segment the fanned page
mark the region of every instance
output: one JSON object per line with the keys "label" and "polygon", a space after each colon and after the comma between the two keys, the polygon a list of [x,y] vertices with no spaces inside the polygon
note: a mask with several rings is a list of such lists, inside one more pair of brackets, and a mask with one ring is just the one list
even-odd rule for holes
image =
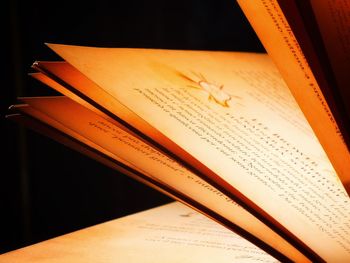
{"label": "fanned page", "polygon": [[349,102],[350,94],[348,90],[348,86],[350,79],[347,73],[350,66],[349,47],[350,18],[348,16],[350,9],[349,1],[343,0],[321,0],[309,1],[277,1],[299,46],[309,65],[321,91],[337,123],[343,138],[349,149],[350,147],[350,108]]}
{"label": "fanned page", "polygon": [[191,209],[177,202],[165,205],[91,227],[56,238],[0,256],[0,263],[6,263],[10,262],[43,263],[51,262],[62,263],[70,262],[79,263],[93,262],[97,263],[120,262],[137,263],[141,262],[146,263],[162,262],[175,263],[219,262],[223,263],[236,262],[249,263],[260,262],[271,263],[277,261],[245,240]]}
{"label": "fanned page", "polygon": [[[103,111],[99,110],[76,95],[72,92],[76,92],[80,96],[84,97],[84,95],[79,93],[82,92],[87,96],[86,99],[89,100],[89,96],[93,94],[98,97],[98,100],[107,102],[112,99],[105,93],[103,93],[99,87],[88,79],[67,63],[63,62],[36,62],[34,67],[47,74],[37,73],[32,74],[32,76],[40,81],[74,100],[79,103],[90,109],[94,112],[137,137],[141,138],[119,123],[115,121],[108,116]],[[178,153],[186,159],[191,160],[187,155],[182,155],[183,153],[175,145],[170,142],[161,134],[155,130],[125,107],[113,100],[113,106],[118,112],[118,116],[129,121],[138,128],[153,138],[155,138],[174,151]],[[258,214],[258,217],[269,226],[280,234],[306,255],[310,258],[319,260],[319,258],[312,253],[309,248],[279,224],[274,221],[275,224],[273,224],[265,218]],[[251,209],[247,209],[257,216],[257,211]],[[289,249],[285,249],[285,251],[280,251],[285,255],[290,255],[290,253],[284,252]],[[300,254],[293,252],[293,258]],[[233,200],[237,200],[230,195],[226,196],[229,197]],[[99,94],[96,94],[96,90],[100,90]],[[266,238],[268,233],[263,233]],[[52,78],[56,79],[58,82],[54,81]],[[218,189],[223,189],[219,185]]]}
{"label": "fanned page", "polygon": [[[336,110],[338,105],[333,105],[334,114],[326,101],[325,95],[321,88],[328,84],[323,82],[325,76],[315,76],[316,69],[311,68],[302,50],[305,47],[313,52],[312,47],[300,44],[301,39],[297,39],[280,6],[278,0],[237,1],[238,2],[268,53],[277,66],[287,84],[300,106],[332,163],[339,177],[349,193],[350,191],[350,153],[349,146],[345,145],[347,140],[350,144],[346,131],[349,127],[348,118],[343,117],[346,113],[346,108],[341,111]],[[293,7],[295,9],[298,1],[279,1],[285,6],[285,10],[293,14],[290,19],[300,20],[296,13],[292,13]],[[323,1],[311,1],[316,11],[318,19],[320,10],[328,4]],[[341,1],[331,1],[334,3],[329,5],[326,12],[336,12],[334,7],[344,5],[345,11],[347,4]],[[340,74],[342,74],[343,82],[345,81],[343,70],[338,67],[344,67],[346,53],[342,53],[342,61],[338,60],[339,64],[335,69]],[[342,19],[343,12],[338,11],[339,19],[341,19],[346,23],[347,19]],[[334,56],[330,52],[331,60],[338,59],[340,55]],[[342,91],[342,96],[348,96],[348,92]],[[304,32],[300,35],[307,38],[308,37]],[[303,32],[302,26],[296,28]],[[339,101],[339,105],[343,103],[344,98]],[[332,26],[330,21],[328,26]],[[337,48],[338,52],[342,49]],[[304,41],[303,43],[310,44]]]}
{"label": "fanned page", "polygon": [[[233,225],[241,229],[241,234],[281,260],[289,260],[308,263],[308,259],[281,237],[257,219],[218,190],[174,161],[170,159],[149,145],[121,129],[111,121],[80,105],[65,97],[52,97],[50,98],[23,98],[22,100],[29,105],[16,107],[16,110],[29,115],[42,122],[56,129],[107,156],[135,170],[145,176],[145,180],[156,181],[174,193],[172,197],[177,196],[186,203],[196,206],[191,200],[205,208],[204,213],[218,221],[222,218],[221,223],[229,228]],[[197,205],[196,210],[202,210]],[[220,216],[213,216],[213,213]]]}
{"label": "fanned page", "polygon": [[[90,91],[88,98],[118,117],[118,110],[111,107],[113,100],[118,101],[193,157],[197,162],[180,157],[203,171],[211,179],[215,179],[224,191],[237,195],[242,194],[254,205],[261,208],[306,244],[326,261],[344,260],[350,257],[349,235],[343,234],[349,232],[350,206],[347,195],[330,162],[274,65],[266,55],[222,52],[94,48],[59,45],[50,45],[50,47],[112,98],[108,100],[100,100],[100,89]],[[132,120],[125,120],[135,126]],[[207,170],[203,169],[198,163],[202,164]]]}

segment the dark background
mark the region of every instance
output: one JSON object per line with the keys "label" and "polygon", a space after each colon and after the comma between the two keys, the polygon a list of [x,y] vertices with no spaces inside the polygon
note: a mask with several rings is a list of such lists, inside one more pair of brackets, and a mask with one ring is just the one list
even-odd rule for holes
{"label": "dark background", "polygon": [[1,130],[5,132],[2,138],[2,152],[0,176],[0,253],[18,248],[69,232],[171,201],[169,198],[139,183],[24,127],[5,119],[8,106],[15,103],[18,96],[31,96],[54,95],[53,91],[27,76],[33,60],[51,60],[58,59],[44,44],[45,42],[113,47],[136,47],[181,49],[252,51],[264,52],[263,48],[234,0],[162,0],[156,1],[116,0],[82,1],[66,0],[56,1],[38,0],[34,1],[6,0],[2,2],[3,48],[2,64],[1,115]]}

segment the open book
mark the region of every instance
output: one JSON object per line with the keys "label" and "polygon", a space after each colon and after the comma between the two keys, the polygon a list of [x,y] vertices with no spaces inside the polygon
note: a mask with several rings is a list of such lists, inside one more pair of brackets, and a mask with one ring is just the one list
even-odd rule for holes
{"label": "open book", "polygon": [[[21,104],[12,106],[13,113],[9,116],[47,135],[184,203],[237,233],[281,261],[314,262],[330,261],[343,262],[350,259],[350,201],[346,189],[349,185],[350,159],[347,143],[345,114],[333,115],[334,104],[330,107],[318,80],[309,66],[277,1],[241,1],[240,4],[267,48],[269,54],[228,52],[109,48],[103,48],[50,44],[47,45],[64,60],[57,62],[36,61],[33,66],[38,71],[31,75],[64,95],[60,97],[21,98]],[[289,36],[281,34],[285,29]]]}

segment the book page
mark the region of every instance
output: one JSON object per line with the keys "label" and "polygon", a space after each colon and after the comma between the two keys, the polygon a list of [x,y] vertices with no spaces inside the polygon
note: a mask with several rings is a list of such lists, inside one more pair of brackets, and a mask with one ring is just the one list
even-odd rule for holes
{"label": "book page", "polygon": [[5,254],[0,256],[0,262],[24,262],[29,263],[60,262],[92,262],[96,263],[121,262],[139,263],[158,262],[181,263],[186,262],[190,263],[205,262],[277,262],[276,260],[242,238],[193,210],[177,202],[165,205],[91,227]]}
{"label": "book page", "polygon": [[[280,7],[277,0],[264,0],[262,1],[238,1],[241,7],[265,48],[273,60],[294,96],[319,140],[326,152],[343,184],[347,187],[350,182],[350,153],[341,132],[322,92],[293,32]],[[346,190],[350,193],[350,188]]]}
{"label": "book page", "polygon": [[233,187],[246,196],[303,241],[325,260],[350,258],[349,236],[342,234],[349,231],[350,206],[347,195],[326,155],[276,69],[266,55],[221,52],[114,49],[92,48],[52,45],[51,47],[67,61],[92,80],[101,88],[173,141],[193,156],[231,186],[223,184],[222,187],[229,190]]}
{"label": "book page", "polygon": [[55,98],[26,98],[22,99],[32,107],[22,108],[22,111],[34,117],[95,148],[103,153],[136,169],[151,178],[156,180],[208,208],[251,234],[293,260],[302,261],[304,262],[308,261],[301,253],[290,245],[282,238],[229,198],[194,174],[156,150],[141,141],[137,138],[119,128],[112,123],[67,98],[61,97]]}

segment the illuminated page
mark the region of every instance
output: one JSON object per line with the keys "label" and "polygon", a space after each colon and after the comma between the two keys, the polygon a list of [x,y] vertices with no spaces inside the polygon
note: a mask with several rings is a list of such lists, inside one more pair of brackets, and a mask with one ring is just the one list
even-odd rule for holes
{"label": "illuminated page", "polygon": [[106,92],[173,141],[200,162],[263,209],[326,260],[350,258],[349,236],[342,234],[349,231],[350,206],[347,195],[326,155],[275,67],[266,55],[222,52],[90,48],[73,46],[50,45],[56,52]]}
{"label": "illuminated page", "polygon": [[[35,62],[36,67],[41,66],[37,68],[44,73],[38,73],[32,74],[32,76],[61,93],[78,102],[119,127],[125,130],[125,126],[121,126],[119,122],[117,122],[102,112],[73,93],[75,89],[77,89],[86,95],[90,95],[98,90],[102,90],[98,86],[85,77],[79,72],[67,63],[63,62],[41,62]],[[123,105],[117,103],[117,101],[113,101],[113,105],[115,105],[119,117],[129,122],[136,127],[144,132],[149,136],[156,139],[174,152],[182,154],[177,147],[161,134],[148,124],[146,123]],[[291,234],[283,229],[285,238],[287,233],[289,242],[291,242],[299,248],[306,249],[310,253],[309,248],[308,248],[293,236],[291,240]],[[108,94],[103,92],[98,94],[97,99],[98,100],[105,102],[111,99]],[[272,229],[278,228],[278,233],[281,233],[281,226],[278,224],[274,224]],[[184,159],[189,160],[188,156],[184,155]],[[253,209],[255,217],[257,212],[257,211]],[[262,221],[266,223],[266,219],[264,217]],[[141,139],[142,139],[134,133],[131,133],[134,135]],[[58,82],[54,81],[51,77],[57,80]],[[126,132],[131,132],[128,128]]]}
{"label": "illuminated page", "polygon": [[[350,153],[347,147],[334,117],[315,78],[294,35],[283,13],[280,8],[277,0],[265,0],[261,1],[238,1],[248,19],[268,53],[276,64],[288,86],[296,99],[319,140],[323,146],[339,177],[345,186],[350,185]],[[350,192],[350,188],[346,191]]]}
{"label": "illuminated page", "polygon": [[135,168],[150,178],[155,180],[208,208],[215,213],[243,229],[269,246],[273,248],[294,261],[305,262],[309,261],[302,254],[282,238],[248,212],[239,206],[218,190],[208,184],[200,178],[169,158],[107,120],[67,98],[62,97],[50,98],[23,98],[22,100],[29,104],[34,109],[28,108],[24,108],[21,110],[59,130],[95,148],[110,157],[123,162],[127,165]]}
{"label": "illuminated page", "polygon": [[[190,156],[175,144],[157,130],[127,108],[115,100],[111,96],[69,64],[61,61],[57,62],[39,61],[34,63],[34,68],[38,69],[41,73],[32,74],[32,76],[47,85],[66,96],[92,110],[96,113],[107,119],[116,125],[125,129],[125,126],[121,126],[119,122],[110,117],[110,113],[103,108],[99,107],[99,103],[108,108],[113,108],[118,114],[118,119],[124,120],[124,124],[128,123],[133,127],[142,132],[142,135],[145,135],[157,142],[168,149],[171,149],[171,157],[174,154],[182,157],[182,159],[191,164],[204,174],[210,174],[211,177],[213,174],[208,173],[208,169],[203,169],[203,164],[197,162]],[[255,216],[259,213],[261,209],[257,207],[253,207],[248,211],[254,211]],[[279,233],[281,233],[281,226],[277,223],[273,222],[273,229],[279,228]],[[291,238],[290,233],[283,228],[284,235],[288,234],[288,238]],[[266,214],[258,218],[262,219],[266,224]],[[86,102],[84,99],[91,101],[90,97],[93,98],[92,105]],[[234,199],[231,194],[229,197],[236,201],[238,200]],[[217,177],[214,177],[213,181],[217,181]],[[143,139],[136,134],[132,133],[141,139]],[[297,243],[299,246],[300,242],[298,239]],[[131,132],[129,128],[127,132]],[[100,109],[99,111],[96,107]],[[269,226],[271,227],[271,222]]]}
{"label": "illuminated page", "polygon": [[33,262],[37,263],[52,262],[60,263],[67,262],[92,262],[96,263],[121,262],[139,263],[162,262],[176,263],[191,262],[249,262],[278,262],[273,258],[237,235],[182,204],[176,202],[148,210],[91,227],[68,234],[21,249],[1,255],[0,262],[24,262],[28,263]]}

